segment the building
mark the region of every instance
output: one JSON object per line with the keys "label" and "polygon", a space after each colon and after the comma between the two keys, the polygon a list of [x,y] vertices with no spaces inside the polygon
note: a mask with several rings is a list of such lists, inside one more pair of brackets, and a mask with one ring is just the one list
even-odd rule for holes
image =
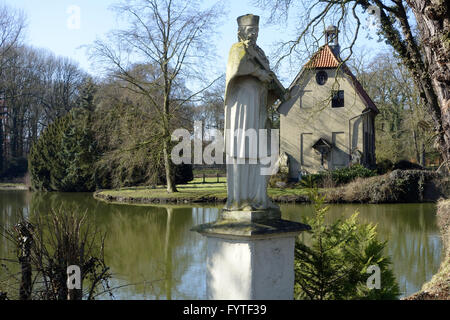
{"label": "building", "polygon": [[360,163],[367,167],[373,167],[375,163],[375,128],[374,123],[375,117],[379,112],[376,106],[347,66],[340,58],[340,48],[338,40],[338,29],[332,25],[325,30],[325,45],[320,48],[305,65],[296,77],[289,88],[290,98],[278,106],[277,110],[280,114],[280,152],[288,154],[290,178],[297,179],[301,173],[313,173],[323,170],[332,170],[348,166],[354,163]]}

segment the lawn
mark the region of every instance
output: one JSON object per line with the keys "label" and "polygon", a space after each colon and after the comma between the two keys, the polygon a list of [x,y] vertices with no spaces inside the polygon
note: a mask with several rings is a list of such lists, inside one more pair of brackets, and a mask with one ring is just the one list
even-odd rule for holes
{"label": "lawn", "polygon": [[[169,194],[163,186],[159,186],[155,188],[143,187],[132,187],[113,190],[104,190],[96,193],[96,196],[102,198],[111,198],[121,201],[147,199],[185,200],[192,201],[200,201],[205,200],[205,202],[212,201],[220,202],[225,200],[227,196],[226,183],[226,178],[224,177],[219,178],[219,183],[217,183],[217,177],[206,177],[206,183],[203,183],[203,178],[197,178],[187,184],[181,185],[177,185],[178,192]],[[273,198],[288,196],[294,197],[301,196],[305,196],[307,193],[307,189],[301,188],[289,188],[285,189],[275,188],[268,188],[268,195]]]}

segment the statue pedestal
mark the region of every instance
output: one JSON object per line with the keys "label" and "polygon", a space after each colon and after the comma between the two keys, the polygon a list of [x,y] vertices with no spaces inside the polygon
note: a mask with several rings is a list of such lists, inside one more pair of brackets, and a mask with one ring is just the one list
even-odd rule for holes
{"label": "statue pedestal", "polygon": [[300,232],[311,229],[306,225],[281,219],[281,214],[279,210],[244,211],[230,211],[224,210],[216,222],[197,226],[192,229],[207,237],[207,299],[214,300],[292,300],[294,288],[294,252],[295,240]]}

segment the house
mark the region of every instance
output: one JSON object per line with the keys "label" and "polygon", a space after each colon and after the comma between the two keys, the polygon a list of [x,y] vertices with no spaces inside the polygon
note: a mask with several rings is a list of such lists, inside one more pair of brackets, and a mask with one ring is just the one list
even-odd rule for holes
{"label": "house", "polygon": [[353,74],[340,57],[340,48],[338,40],[338,31],[336,27],[332,26],[326,29],[325,34],[326,41],[305,65],[296,77],[288,89],[290,94],[288,100],[279,105],[277,109],[280,115],[280,152],[288,154],[289,164],[289,177],[296,180],[301,173],[313,173],[323,170],[332,170],[345,167],[355,163],[360,163],[367,167],[375,167],[375,130],[374,123],[375,117],[379,112],[376,106]]}

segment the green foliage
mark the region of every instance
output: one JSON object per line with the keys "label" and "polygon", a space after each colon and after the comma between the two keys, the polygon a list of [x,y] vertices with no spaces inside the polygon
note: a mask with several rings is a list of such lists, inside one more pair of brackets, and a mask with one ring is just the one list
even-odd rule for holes
{"label": "green foliage", "polygon": [[[309,232],[311,236],[311,242],[309,246],[297,240],[295,251],[295,299],[323,300],[327,299],[396,299],[399,295],[399,287],[392,272],[389,268],[390,260],[382,254],[387,243],[376,240],[376,226],[370,225],[361,225],[357,223],[358,212],[345,220],[340,219],[331,224],[326,224],[325,219],[328,207],[324,206],[324,197],[319,196],[317,189],[313,189],[308,193],[314,205],[315,215],[311,218],[307,218],[305,222],[313,228]],[[370,265],[378,265],[381,272],[381,289],[369,289],[366,284],[367,280],[370,275],[365,272]]]}
{"label": "green foliage", "polygon": [[344,168],[331,171],[320,172],[316,174],[312,174],[308,175],[302,177],[302,181],[309,179],[317,186],[322,187],[327,187],[324,184],[326,180],[331,178],[335,185],[339,185],[346,184],[358,178],[364,178],[371,177],[376,175],[376,171],[368,169],[358,163],[349,167]]}
{"label": "green foliage", "polygon": [[95,142],[87,123],[88,115],[84,110],[75,110],[56,121],[45,130],[37,142],[32,147],[29,158],[29,163],[32,185],[34,189],[46,191],[54,191],[73,192],[92,191],[95,189],[94,178],[94,172],[92,166],[96,160],[95,147]]}
{"label": "green foliage", "polygon": [[91,119],[93,107],[93,97],[95,92],[95,88],[91,81],[88,81],[81,91],[81,95],[80,108],[73,109],[65,116],[57,120],[44,131],[36,143],[32,146],[29,157],[29,165],[32,185],[35,190],[51,191],[76,192],[91,191],[95,191],[95,171],[93,165],[98,159],[96,144],[93,133],[91,129]]}

